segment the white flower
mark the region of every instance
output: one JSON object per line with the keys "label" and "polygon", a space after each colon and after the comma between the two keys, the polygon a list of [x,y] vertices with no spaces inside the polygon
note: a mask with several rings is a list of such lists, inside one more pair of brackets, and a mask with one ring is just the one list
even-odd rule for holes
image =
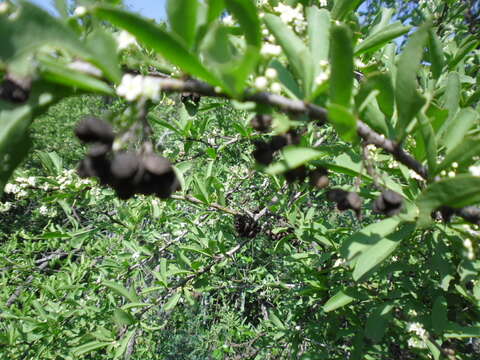
{"label": "white flower", "polygon": [[408,341],[408,345],[409,347],[418,348],[426,348],[426,343],[423,341],[419,339],[415,338],[410,338]]}
{"label": "white flower", "polygon": [[138,44],[135,37],[126,31],[121,31],[117,38],[118,48],[119,50],[123,50],[126,49],[131,46],[138,46]]}
{"label": "white flower", "polygon": [[28,184],[29,185],[33,187],[35,186],[36,182],[36,178],[32,176],[31,176],[27,178],[26,181]]}
{"label": "white flower", "polygon": [[325,68],[329,66],[329,62],[326,60],[320,60],[319,63],[320,67]]}
{"label": "white flower", "polygon": [[329,76],[327,72],[322,72],[315,78],[315,82],[318,86],[327,80],[328,80]]}
{"label": "white flower", "polygon": [[272,80],[277,78],[278,74],[276,69],[272,68],[268,68],[265,73],[265,75],[267,78]]}
{"label": "white flower", "polygon": [[280,83],[276,82],[272,83],[270,88],[272,92],[277,94],[281,93],[282,89],[282,87]]}
{"label": "white flower", "polygon": [[117,94],[120,96],[125,97],[125,99],[129,101],[133,101],[139,98],[142,93],[142,87],[143,83],[141,74],[134,76],[130,74],[125,74],[122,79],[121,83],[117,89]]}
{"label": "white flower", "polygon": [[453,168],[458,168],[458,163],[457,162],[453,162],[452,165]]}
{"label": "white flower", "polygon": [[333,267],[337,267],[342,266],[346,263],[346,260],[342,258],[338,258],[338,260],[337,258],[333,266]]}
{"label": "white flower", "polygon": [[27,197],[28,194],[27,191],[23,190],[20,190],[16,195],[19,199]]}
{"label": "white flower", "polygon": [[8,182],[5,186],[4,191],[5,193],[9,193],[14,194],[21,190],[19,188],[17,185],[9,183]]}
{"label": "white flower", "polygon": [[472,242],[471,240],[467,238],[467,240],[466,238],[463,242],[463,245],[467,248],[472,248]]}
{"label": "white flower", "polygon": [[424,330],[423,325],[417,322],[413,322],[415,323],[409,323],[407,327],[407,331],[415,333],[418,336],[423,339],[426,338],[427,333],[425,329]]}
{"label": "white flower", "polygon": [[261,77],[257,77],[254,82],[255,86],[256,89],[260,90],[264,90],[267,88],[268,84],[268,80],[266,77],[260,76]]}
{"label": "white flower", "polygon": [[480,166],[478,165],[476,166],[470,166],[469,168],[469,172],[472,174],[470,175],[476,176],[480,176]]}
{"label": "white flower", "polygon": [[48,208],[44,205],[42,205],[39,209],[39,213],[42,215],[47,215],[48,213]]}
{"label": "white flower", "polygon": [[10,202],[5,202],[4,204],[0,203],[0,213],[2,212],[6,212],[10,210],[12,206],[12,203]]}
{"label": "white flower", "polygon": [[140,256],[141,255],[140,252],[136,251],[138,252],[133,253],[132,255],[132,259],[138,259]]}
{"label": "white flower", "polygon": [[80,7],[76,7],[74,11],[74,15],[80,17],[84,16],[85,14],[86,16],[87,11],[86,7],[82,6],[78,6]]}
{"label": "white flower", "polygon": [[144,77],[143,82],[143,95],[147,98],[151,99],[151,100],[156,102],[160,99],[160,95],[161,87],[159,79],[152,77],[146,76],[148,77]]}
{"label": "white flower", "polygon": [[455,177],[455,175],[456,175],[454,171],[450,171],[449,173],[448,171],[448,177]]}
{"label": "white flower", "polygon": [[328,6],[328,0],[319,0],[320,6],[320,7],[324,7]]}
{"label": "white flower", "polygon": [[234,24],[234,20],[232,16],[230,15],[228,15],[222,18],[222,20],[223,24],[227,26],[233,26]]}
{"label": "white flower", "polygon": [[277,45],[266,43],[262,45],[261,51],[261,55],[266,56],[277,56],[281,54],[281,47]]}
{"label": "white flower", "polygon": [[262,32],[263,37],[264,36],[268,36],[269,34],[269,33],[268,29],[263,29]]}
{"label": "white flower", "polygon": [[414,171],[413,170],[409,170],[409,174],[411,178],[421,181],[425,180],[421,177],[421,176]]}

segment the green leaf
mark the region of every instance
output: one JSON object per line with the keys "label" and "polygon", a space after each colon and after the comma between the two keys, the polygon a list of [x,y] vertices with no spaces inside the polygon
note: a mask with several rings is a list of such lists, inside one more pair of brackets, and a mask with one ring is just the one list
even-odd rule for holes
{"label": "green leaf", "polygon": [[226,7],[231,14],[237,19],[243,32],[245,33],[245,37],[248,44],[255,48],[260,49],[262,41],[261,33],[260,22],[258,15],[257,8],[252,0],[229,0],[225,2]]}
{"label": "green leaf", "polygon": [[363,250],[357,260],[353,273],[353,279],[357,281],[366,279],[366,274],[370,275],[372,270],[379,265],[390,256],[390,255],[398,246],[403,239],[407,239],[411,235],[415,228],[414,224],[410,223],[401,226],[397,231],[393,232],[382,238],[372,245],[369,246]]}
{"label": "green leaf", "polygon": [[0,43],[0,60],[9,63],[29,55],[38,50],[42,46],[47,45],[64,48],[74,54],[85,59],[90,59],[91,55],[74,32],[58,19],[54,17],[44,10],[24,0],[14,20],[6,20],[7,14],[0,14],[0,34],[2,34],[2,40]]}
{"label": "green leaf", "polygon": [[332,18],[336,20],[340,20],[344,19],[348,15],[357,9],[365,0],[336,0],[333,7],[332,12]]}
{"label": "green leaf", "polygon": [[347,305],[353,301],[357,299],[356,292],[350,289],[345,289],[347,290],[340,290],[326,302],[323,306],[323,311],[328,312],[333,311]]}
{"label": "green leaf", "polygon": [[168,20],[172,31],[178,35],[184,42],[187,48],[192,48],[194,43],[196,32],[197,18],[198,0],[168,0],[167,9]]}
{"label": "green leaf", "polygon": [[116,323],[120,326],[127,325],[131,325],[135,323],[136,319],[128,312],[124,310],[118,308],[114,310],[114,313],[113,317]]}
{"label": "green leaf", "polygon": [[318,63],[321,61],[327,61],[329,52],[330,42],[330,13],[325,9],[320,9],[315,6],[309,6],[306,11],[308,26],[308,32],[309,46],[312,57]]}
{"label": "green leaf", "polygon": [[458,338],[458,339],[474,337],[480,337],[480,326],[470,326],[472,327],[463,326],[453,323],[450,322],[443,335],[447,338]]}
{"label": "green leaf", "polygon": [[371,93],[372,91],[377,90],[378,93],[376,97],[380,108],[383,113],[389,118],[393,117],[395,101],[395,97],[393,85],[392,80],[390,74],[386,73],[373,73],[366,78],[366,80],[362,81],[360,89],[358,94],[356,97],[357,106],[360,106]]}
{"label": "green leaf", "polygon": [[420,132],[421,132],[426,151],[428,165],[428,169],[431,174],[435,173],[435,171],[437,164],[437,144],[433,128],[429,120],[426,116],[423,111],[418,114],[418,119],[420,126]]}
{"label": "green leaf", "polygon": [[10,110],[0,102],[0,190],[0,197],[3,193],[3,190],[14,170],[18,166],[28,153],[31,146],[31,141],[26,131],[31,122],[31,114],[30,107],[26,105]]}
{"label": "green leaf", "polygon": [[441,164],[436,168],[436,174],[448,168],[455,162],[461,167],[464,164],[470,161],[472,161],[473,157],[480,155],[480,138],[464,138],[458,145],[449,152]]}
{"label": "green leaf", "polygon": [[478,36],[472,35],[471,35],[466,39],[464,40],[463,44],[457,51],[455,55],[449,64],[449,69],[452,70],[462,61],[469,52],[476,48],[480,41],[479,42]]}
{"label": "green leaf", "polygon": [[468,175],[459,175],[453,178],[447,178],[429,185],[417,199],[417,205],[419,209],[419,226],[427,226],[431,222],[430,213],[442,205],[447,205],[455,208],[459,208],[480,202],[480,177],[476,177]]}
{"label": "green leaf", "polygon": [[84,344],[73,349],[73,352],[74,356],[78,357],[91,352],[105,347],[112,344],[111,342],[98,341],[96,340]]}
{"label": "green leaf", "polygon": [[46,59],[40,59],[40,65],[41,63],[40,72],[41,76],[46,80],[51,82],[86,91],[108,95],[113,95],[114,93],[113,89],[104,82],[91,76],[74,70],[54,61]]}
{"label": "green leaf", "polygon": [[310,148],[299,147],[293,146],[286,146],[282,152],[283,156],[282,160],[271,165],[264,171],[268,174],[273,175],[280,174],[284,172],[298,167],[322,156],[323,153],[314,149]]}
{"label": "green leaf", "polygon": [[394,307],[391,303],[384,303],[374,308],[370,314],[368,318],[366,323],[364,332],[366,337],[367,337],[376,343],[380,342],[385,334],[388,322],[390,321],[392,317],[391,313]]}
{"label": "green leaf", "polygon": [[330,102],[344,107],[349,109],[352,94],[354,73],[352,39],[350,29],[344,25],[334,25],[331,29],[330,54],[331,72],[329,86],[330,84]]}
{"label": "green leaf", "polygon": [[447,311],[447,304],[446,299],[442,296],[438,296],[433,306],[431,318],[433,330],[437,336],[442,336],[444,331],[448,324]]}
{"label": "green leaf", "polygon": [[407,127],[424,104],[424,100],[419,94],[417,90],[417,73],[420,68],[424,48],[427,41],[429,29],[431,25],[428,23],[419,28],[410,38],[399,60],[396,82],[396,95],[398,118],[396,129],[398,140],[403,139]]}
{"label": "green leaf", "polygon": [[273,68],[277,71],[278,75],[278,80],[284,87],[285,90],[291,98],[303,99],[304,95],[302,90],[299,87],[295,79],[287,68],[277,60],[273,60],[269,66]]}
{"label": "green leaf", "polygon": [[397,217],[392,217],[369,225],[342,242],[340,253],[342,257],[348,260],[351,260],[363,252],[369,247],[374,245],[391,233],[393,233],[402,220]]}
{"label": "green leaf", "polygon": [[130,291],[123,286],[123,285],[110,281],[104,281],[103,284],[120,295],[127,299],[131,302],[135,302],[136,303],[140,302],[140,300],[136,294],[132,291]]}
{"label": "green leaf", "polygon": [[100,69],[106,77],[115,83],[119,83],[122,75],[120,70],[117,49],[117,42],[113,36],[109,33],[100,28],[97,28],[89,34],[86,40],[86,44],[91,53],[94,55],[91,61],[94,64]]}
{"label": "green leaf", "polygon": [[173,309],[178,303],[181,297],[182,293],[181,292],[177,292],[173,295],[172,295],[163,308],[164,311],[169,311]]}
{"label": "green leaf", "polygon": [[454,122],[454,119],[459,109],[460,99],[460,94],[461,86],[459,73],[453,72],[449,73],[444,97],[444,106],[448,111],[448,115],[447,119],[443,122],[441,126],[437,132],[437,137],[440,139],[447,131],[447,129],[451,130]]}
{"label": "green leaf", "polygon": [[446,146],[447,154],[463,142],[468,131],[476,124],[479,117],[479,113],[471,108],[466,108],[459,111],[446,128],[443,137],[441,141],[442,145]]}
{"label": "green leaf", "polygon": [[403,26],[400,22],[396,22],[386,26],[382,29],[370,35],[356,46],[355,51],[355,55],[359,55],[363,53],[373,52],[377,50],[392,40],[407,33],[412,27],[407,26]]}
{"label": "green leaf", "polygon": [[94,9],[94,14],[101,18],[109,21],[113,24],[128,31],[137,38],[137,40],[156,51],[163,57],[189,74],[200,78],[208,82],[213,85],[218,85],[218,81],[202,64],[197,56],[189,51],[184,45],[173,36],[161,27],[156,25],[149,20],[120,9],[106,6],[96,6]]}
{"label": "green leaf", "polygon": [[356,118],[346,107],[336,104],[330,104],[328,107],[328,117],[329,121],[334,127],[340,137],[345,141],[350,142],[354,142],[358,137],[357,133]]}
{"label": "green leaf", "polygon": [[295,76],[302,81],[303,89],[306,96],[308,97],[312,90],[315,71],[315,68],[313,60],[309,50],[298,36],[278,17],[268,13],[264,18],[265,23],[284,51]]}
{"label": "green leaf", "polygon": [[438,37],[434,31],[431,28],[429,31],[429,57],[431,65],[432,75],[437,81],[442,73],[445,64],[445,58],[444,53],[442,49],[442,45]]}

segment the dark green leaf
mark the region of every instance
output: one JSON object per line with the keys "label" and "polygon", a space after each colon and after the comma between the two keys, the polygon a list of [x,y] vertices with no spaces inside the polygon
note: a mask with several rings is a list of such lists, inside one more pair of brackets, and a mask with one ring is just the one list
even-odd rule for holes
{"label": "dark green leaf", "polygon": [[476,138],[464,138],[458,145],[449,152],[441,164],[437,167],[436,172],[437,174],[443,170],[449,168],[455,161],[460,167],[467,162],[472,161],[473,157],[480,155],[480,139]]}
{"label": "dark green leaf", "polygon": [[365,327],[365,336],[372,340],[373,342],[377,343],[381,341],[386,331],[387,325],[392,317],[391,312],[394,307],[392,304],[386,303],[378,306],[373,309],[367,320]]}
{"label": "dark green leaf", "polygon": [[314,149],[309,148],[305,148],[293,146],[289,146],[284,148],[282,152],[283,156],[282,160],[271,165],[266,169],[266,173],[273,175],[279,174],[307,163],[312,160],[322,157],[323,153]]}
{"label": "dark green leaf", "polygon": [[120,326],[127,325],[131,325],[135,323],[136,319],[128,312],[124,310],[118,308],[114,310],[114,314],[113,317],[116,323]]}
{"label": "dark green leaf", "polygon": [[348,109],[349,108],[352,94],[354,70],[353,63],[353,53],[351,33],[350,29],[344,25],[334,25],[331,29],[330,54],[331,71],[330,82],[330,102],[334,104],[340,105]]}
{"label": "dark green leaf", "polygon": [[460,111],[449,123],[443,135],[443,139],[441,140],[441,144],[445,146],[448,153],[461,144],[469,130],[477,123],[479,116],[478,112],[470,108],[465,108]]}
{"label": "dark green leaf", "polygon": [[403,139],[406,129],[424,103],[424,99],[418,94],[417,87],[417,73],[420,68],[421,62],[423,55],[424,47],[427,41],[430,24],[426,24],[419,28],[410,38],[399,60],[396,82],[396,96],[398,116],[398,120],[396,130],[398,139]]}
{"label": "dark green leaf", "polygon": [[366,79],[362,81],[360,90],[356,98],[357,106],[360,106],[371,93],[371,92],[376,90],[377,92],[376,99],[377,97],[378,104],[383,113],[389,118],[393,117],[395,97],[392,81],[390,74],[386,73],[374,73],[369,75]]}
{"label": "dark green leaf", "polygon": [[172,295],[163,308],[164,311],[169,311],[173,309],[178,303],[181,297],[182,293],[181,292],[177,292],[173,295]]}
{"label": "dark green leaf", "polygon": [[323,306],[323,310],[326,312],[330,312],[347,305],[358,298],[356,292],[351,289],[347,289],[343,290],[340,290],[326,302]]}
{"label": "dark green leaf", "polygon": [[99,341],[95,340],[82,345],[77,347],[73,349],[73,354],[77,357],[79,357],[85,354],[105,347],[112,344],[113,343],[109,342]]}
{"label": "dark green leaf", "polygon": [[477,36],[473,35],[470,35],[463,43],[463,45],[457,51],[455,55],[449,64],[449,69],[452,70],[462,61],[469,52],[476,48],[480,41]]}
{"label": "dark green leaf", "polygon": [[257,12],[257,8],[252,0],[228,0],[225,4],[228,10],[238,21],[247,41],[247,44],[259,50],[261,46],[261,36],[260,21]]}
{"label": "dark green leaf", "polygon": [[140,300],[136,294],[132,291],[130,291],[127,289],[122,285],[121,284],[110,281],[104,281],[103,284],[109,288],[125,298],[131,302],[135,302],[136,303],[140,302]]}
{"label": "dark green leaf", "polygon": [[273,60],[269,66],[277,70],[278,75],[278,79],[283,85],[291,97],[299,99],[303,99],[304,95],[302,90],[299,88],[298,84],[293,76],[287,68],[277,60]]}
{"label": "dark green leaf", "polygon": [[447,304],[446,300],[443,296],[439,296],[435,301],[433,306],[431,318],[432,322],[432,326],[433,330],[437,336],[442,336],[444,331],[448,324],[447,311]]}
{"label": "dark green leaf", "polygon": [[429,172],[432,174],[434,173],[437,165],[437,144],[433,128],[426,115],[421,111],[418,116],[419,125],[426,151]]}

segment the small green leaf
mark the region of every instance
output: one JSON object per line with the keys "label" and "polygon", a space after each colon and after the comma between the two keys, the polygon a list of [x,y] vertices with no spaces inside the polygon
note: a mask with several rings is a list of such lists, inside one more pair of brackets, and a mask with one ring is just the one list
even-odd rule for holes
{"label": "small green leaf", "polygon": [[377,90],[378,92],[377,98],[378,104],[381,110],[388,118],[392,117],[394,112],[395,98],[394,90],[392,80],[390,74],[386,73],[372,73],[361,83],[361,87],[357,96],[356,97],[357,106],[361,105],[369,95],[372,91]]}
{"label": "small green leaf", "polygon": [[123,285],[110,281],[104,281],[103,284],[120,295],[124,297],[130,301],[130,302],[134,302],[136,303],[140,302],[140,300],[136,294],[132,291],[130,291],[123,286]]}
{"label": "small green leaf", "polygon": [[95,340],[74,348],[73,351],[74,356],[79,357],[85,354],[105,347],[112,344],[113,343],[109,342],[99,341]]}
{"label": "small green leaf", "polygon": [[423,112],[423,111],[419,113],[418,118],[420,130],[423,140],[426,151],[428,165],[428,169],[431,174],[435,173],[435,171],[437,164],[437,144],[433,128],[429,120]]}
{"label": "small green leaf", "polygon": [[457,51],[455,55],[451,61],[449,63],[449,69],[452,70],[462,61],[469,52],[476,48],[479,43],[479,41],[478,36],[474,35],[470,35],[469,37],[464,40],[462,45]]}
{"label": "small green leaf", "polygon": [[124,325],[131,325],[135,323],[136,319],[128,312],[124,310],[118,308],[114,310],[114,314],[113,317],[116,323],[121,326]]}
{"label": "small green leaf", "polygon": [[330,54],[331,71],[330,82],[330,102],[334,104],[340,105],[348,109],[350,107],[353,85],[353,79],[354,75],[352,38],[350,29],[344,25],[334,25],[331,29]]}
{"label": "small green leaf", "polygon": [[188,48],[161,27],[156,25],[149,20],[136,15],[130,12],[103,5],[94,7],[94,12],[98,17],[109,21],[113,24],[128,31],[137,38],[137,40],[150,47],[173,64],[176,65],[191,75],[198,77],[214,85],[218,85],[218,81],[202,64],[197,56],[189,51]]}
{"label": "small green leaf", "polygon": [[365,280],[367,274],[371,274],[371,271],[389,257],[391,253],[395,250],[403,239],[407,239],[414,230],[415,228],[414,224],[409,223],[401,226],[399,230],[389,234],[372,245],[364,249],[358,258],[353,273],[353,279],[356,281]]}
{"label": "small green leaf", "polygon": [[354,142],[358,137],[357,133],[356,120],[355,116],[346,108],[344,106],[336,104],[330,104],[328,107],[328,117],[329,121],[334,127],[340,137],[345,141],[350,142]]}
{"label": "small green leaf", "polygon": [[357,299],[355,292],[350,289],[345,289],[347,290],[340,290],[326,302],[323,306],[323,310],[326,312],[330,312],[347,305],[353,301]]}
{"label": "small green leaf", "polygon": [[297,167],[317,158],[321,157],[323,153],[314,149],[310,148],[297,147],[293,146],[289,146],[284,148],[282,152],[283,156],[282,160],[271,165],[266,169],[266,173],[272,175],[276,175]]}
{"label": "small green leaf", "polygon": [[398,116],[398,120],[396,128],[397,136],[399,140],[403,139],[406,129],[410,123],[424,104],[424,100],[419,94],[417,90],[417,73],[420,68],[423,55],[424,47],[427,41],[429,28],[432,25],[428,23],[419,28],[411,37],[408,41],[406,46],[399,60],[396,82],[396,96]]}
{"label": "small green leaf", "polygon": [[417,205],[419,209],[419,226],[426,226],[431,222],[430,213],[442,205],[447,205],[454,208],[458,208],[474,204],[480,201],[480,177],[476,177],[468,175],[459,175],[455,177],[441,180],[430,185],[424,191],[417,199]]}
{"label": "small green leaf", "polygon": [[364,53],[373,52],[377,50],[390,41],[394,39],[407,33],[412,27],[407,26],[403,26],[400,22],[396,22],[386,26],[382,29],[370,35],[356,46],[355,51],[355,56]]}
{"label": "small green leaf", "polygon": [[177,292],[173,295],[172,295],[165,305],[163,306],[164,311],[169,311],[173,309],[178,303],[182,295],[182,293],[181,292]]}
{"label": "small green leaf", "polygon": [[195,37],[197,17],[198,1],[196,0],[168,0],[167,9],[168,20],[172,31],[178,35],[184,42],[187,48],[192,48],[194,43]]}
{"label": "small green leaf", "polygon": [[302,90],[299,88],[298,84],[293,76],[289,70],[282,64],[277,60],[273,60],[269,65],[276,70],[278,74],[278,79],[280,83],[284,86],[285,91],[287,91],[290,97],[299,99],[303,99],[304,95]]}
{"label": "small green leaf", "polygon": [[249,0],[229,0],[225,2],[226,7],[231,14],[237,19],[240,25],[241,29],[245,34],[245,38],[248,44],[253,47],[260,49],[262,40],[261,35],[260,20],[258,16],[258,12],[256,7],[253,1]]}

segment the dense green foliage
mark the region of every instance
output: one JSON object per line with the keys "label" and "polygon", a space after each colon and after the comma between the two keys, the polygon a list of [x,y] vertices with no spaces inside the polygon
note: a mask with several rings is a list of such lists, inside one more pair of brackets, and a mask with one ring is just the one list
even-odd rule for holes
{"label": "dense green foliage", "polygon": [[[55,2],[60,15],[57,19],[25,1],[0,3],[0,160],[0,359],[478,359],[480,355],[480,263],[478,259],[480,214],[480,138],[480,41],[477,34],[480,5],[474,1],[316,1],[168,0],[168,24],[160,25],[121,8],[120,1],[80,1],[72,10],[61,0]],[[84,117],[92,115],[113,124],[117,137],[108,145],[107,164],[128,149],[142,159],[154,152],[170,159],[182,188],[166,199],[140,194],[119,200],[118,181],[79,177],[75,169],[83,158],[91,158],[94,146],[80,142],[73,133]]]}

